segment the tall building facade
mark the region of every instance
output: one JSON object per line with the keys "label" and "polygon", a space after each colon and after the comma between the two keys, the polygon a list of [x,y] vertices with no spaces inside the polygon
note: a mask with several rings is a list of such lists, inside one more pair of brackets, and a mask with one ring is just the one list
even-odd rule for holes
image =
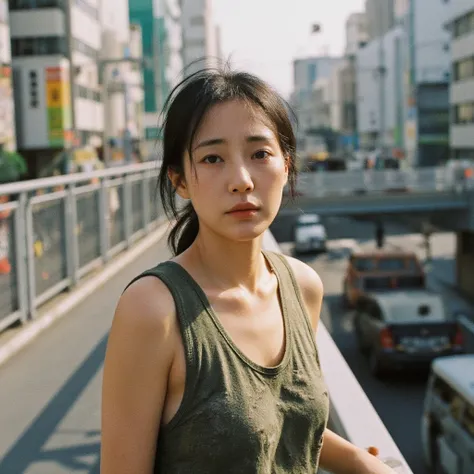
{"label": "tall building facade", "polygon": [[450,137],[451,157],[457,159],[474,159],[474,0],[452,0],[448,8],[447,25],[450,31],[452,40],[451,45],[452,79],[450,92],[451,110],[451,130]]}
{"label": "tall building facade", "polygon": [[182,51],[183,47],[183,37],[181,23],[182,9],[180,0],[131,0],[129,4],[129,13],[131,21],[140,25],[142,33],[143,54],[144,62],[143,76],[144,92],[144,110],[143,123],[146,149],[148,154],[155,154],[157,143],[161,141],[160,122],[160,115],[166,99],[173,88],[182,77],[183,67]]}
{"label": "tall building facade", "polygon": [[124,119],[113,121],[115,129],[106,129],[110,117],[124,117],[124,92],[114,92],[109,105],[104,108],[104,98],[109,92],[100,79],[108,80],[109,69],[103,70],[102,65],[104,60],[123,58],[130,38],[127,0],[73,0],[66,2],[59,0],[51,0],[47,2],[25,2],[21,0],[9,0],[15,99],[17,111],[17,133],[18,147],[27,159],[31,174],[36,175],[61,150],[76,146],[89,145],[100,149],[106,140],[123,132],[125,128]]}
{"label": "tall building facade", "polygon": [[181,21],[183,33],[183,60],[186,74],[190,74],[203,67],[211,67],[217,65],[221,58],[220,35],[220,31],[216,26],[214,22],[212,0],[182,0],[182,17]]}
{"label": "tall building facade", "polygon": [[449,91],[451,75],[450,52],[450,37],[445,25],[451,2],[438,1],[430,3],[429,12],[429,22],[427,19],[426,2],[422,0],[399,0],[397,15],[399,23],[403,28],[404,34],[402,49],[404,77],[403,117],[404,123],[404,145],[408,164],[415,166],[433,166],[442,164],[449,158],[450,124]]}
{"label": "tall building facade", "polygon": [[450,75],[449,52],[449,36],[444,26],[447,16],[448,2],[430,2],[428,22],[425,0],[398,0],[394,4],[395,26],[384,34],[369,42],[357,55],[357,72],[358,126],[363,148],[370,148],[382,146],[401,148],[404,152],[408,166],[434,166],[443,163],[449,155],[449,81]]}
{"label": "tall building facade", "polygon": [[[298,122],[297,133],[298,145],[300,149],[305,149],[306,139],[309,131],[314,128],[314,124],[321,122],[314,117],[316,110],[323,101],[320,97],[326,95],[321,92],[321,85],[324,83],[323,79],[329,79],[335,68],[341,64],[343,59],[338,57],[322,56],[317,57],[302,58],[293,60],[293,67],[294,87],[290,99],[290,103],[297,116]],[[315,92],[315,87],[319,90]]]}
{"label": "tall building facade", "polygon": [[381,36],[388,32],[394,25],[395,21],[395,9],[394,0],[366,0],[365,5],[365,10],[369,40],[372,40]]}
{"label": "tall building facade", "polygon": [[350,15],[346,21],[345,30],[346,40],[345,55],[350,57],[355,55],[358,50],[366,45],[369,39],[367,27],[367,18],[365,12],[358,12]]}
{"label": "tall building facade", "polygon": [[11,57],[10,39],[9,16],[7,0],[0,0],[0,146],[10,151],[14,150],[16,146],[15,127],[15,119],[12,80]]}

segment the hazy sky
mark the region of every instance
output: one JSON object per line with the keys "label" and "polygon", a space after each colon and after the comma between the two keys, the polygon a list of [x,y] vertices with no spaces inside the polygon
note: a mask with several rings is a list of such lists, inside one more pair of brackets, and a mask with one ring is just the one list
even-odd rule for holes
{"label": "hazy sky", "polygon": [[[342,54],[345,43],[345,21],[351,12],[363,11],[365,0],[213,0],[215,22],[221,26],[222,48],[226,57],[231,56],[233,65],[238,68],[247,70],[256,74],[268,81],[287,97],[293,86],[292,71],[292,58],[320,54],[328,50],[331,55]],[[314,22],[321,24],[322,30],[318,35],[310,36],[311,26]]]}

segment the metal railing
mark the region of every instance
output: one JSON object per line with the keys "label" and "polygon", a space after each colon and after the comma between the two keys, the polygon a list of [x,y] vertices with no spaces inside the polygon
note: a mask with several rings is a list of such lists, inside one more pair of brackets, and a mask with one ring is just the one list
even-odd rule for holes
{"label": "metal railing", "polygon": [[89,173],[85,173],[0,185],[0,196],[9,196],[9,201],[0,205],[0,331],[18,320],[24,321],[35,316],[37,308],[61,292],[74,286],[85,276],[154,228],[164,216],[156,196],[158,163],[145,163]]}
{"label": "metal railing", "polygon": [[474,190],[474,178],[466,175],[463,170],[449,170],[445,167],[426,168],[393,170],[359,170],[328,172],[305,172],[298,175],[297,190],[298,194],[308,197],[343,196],[393,192],[423,193],[444,192],[452,192],[459,193],[470,190]]}
{"label": "metal railing", "polygon": [[[378,448],[380,457],[398,473],[402,474],[413,474],[411,470],[396,444],[363,390],[332,338],[321,320],[318,329],[317,342],[320,359],[330,399],[330,413],[328,427],[335,432],[355,445],[364,449],[374,446]],[[267,232],[264,237],[263,246],[268,250],[281,252],[277,243],[271,234]]]}

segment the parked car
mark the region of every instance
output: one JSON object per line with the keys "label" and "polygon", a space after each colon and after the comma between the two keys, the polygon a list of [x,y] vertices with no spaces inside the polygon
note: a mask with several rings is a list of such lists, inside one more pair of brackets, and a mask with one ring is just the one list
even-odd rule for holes
{"label": "parked car", "polygon": [[432,363],[425,398],[421,429],[423,452],[426,463],[430,471],[435,474],[474,474],[474,355],[460,355],[438,358]]}
{"label": "parked car", "polygon": [[374,294],[368,294],[360,298],[357,305],[354,320],[354,329],[360,351],[369,356],[369,366],[373,375],[379,376],[390,370],[395,370],[412,367],[418,368],[428,367],[434,358],[447,355],[460,354],[463,350],[463,341],[461,329],[458,324],[455,317],[448,312],[440,295],[425,290],[413,290],[409,291],[396,291]]}
{"label": "parked car", "polygon": [[298,217],[294,230],[294,249],[295,253],[309,252],[312,251],[326,251],[327,243],[327,233],[325,227],[322,223],[319,215],[313,214],[304,214]]}
{"label": "parked car", "polygon": [[380,291],[407,289],[425,289],[425,270],[415,253],[402,251],[390,252],[383,250],[369,251],[353,252],[349,259],[343,282],[343,301],[346,306],[352,308],[356,305],[360,297],[368,293]]}

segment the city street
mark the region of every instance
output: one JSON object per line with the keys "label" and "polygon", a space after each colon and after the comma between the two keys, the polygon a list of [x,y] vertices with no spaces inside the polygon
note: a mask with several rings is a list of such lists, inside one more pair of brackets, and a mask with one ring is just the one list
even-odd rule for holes
{"label": "city street", "polygon": [[[429,474],[424,465],[422,457],[420,434],[420,425],[426,380],[426,373],[397,374],[382,381],[377,380],[370,374],[366,358],[359,353],[353,331],[353,313],[344,309],[341,302],[342,282],[348,256],[351,248],[374,248],[374,226],[369,223],[364,223],[342,218],[329,218],[326,223],[329,240],[327,254],[302,256],[301,258],[317,270],[323,281],[325,289],[325,299],[321,317],[346,360],[399,447],[415,474]],[[448,287],[454,278],[454,264],[452,257],[454,250],[454,234],[438,234],[433,239],[433,262],[428,279],[430,287],[439,291],[446,297],[447,306],[453,310],[464,308],[467,304]],[[416,252],[423,259],[425,250],[421,247],[422,237],[415,234],[402,234],[407,231],[400,225],[389,225],[387,229],[387,249],[399,247]],[[281,248],[289,255],[292,251],[292,243],[282,243]]]}

